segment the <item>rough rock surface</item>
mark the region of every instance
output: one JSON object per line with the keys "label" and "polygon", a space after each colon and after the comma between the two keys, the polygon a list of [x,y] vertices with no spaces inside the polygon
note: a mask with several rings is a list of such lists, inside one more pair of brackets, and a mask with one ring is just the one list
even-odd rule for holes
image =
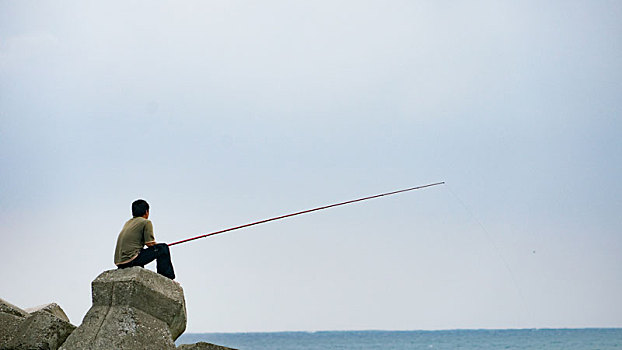
{"label": "rough rock surface", "polygon": [[29,314],[29,313],[6,301],[0,298],[0,313],[11,314],[20,317],[24,318],[30,315]]}
{"label": "rough rock surface", "polygon": [[14,336],[8,344],[7,349],[27,349],[56,350],[67,338],[76,327],[64,320],[46,311],[36,311],[20,323]]}
{"label": "rough rock surface", "polygon": [[31,308],[27,308],[24,310],[30,314],[31,314],[38,311],[42,311],[47,312],[56,316],[61,319],[67,321],[65,322],[70,322],[69,318],[67,316],[60,306],[58,304],[54,303],[48,303],[50,304],[46,304]]}
{"label": "rough rock surface", "polygon": [[8,349],[10,343],[17,331],[20,324],[23,322],[24,318],[12,314],[6,313],[0,313],[0,349]]}
{"label": "rough rock surface", "polygon": [[11,341],[17,332],[19,326],[29,314],[16,306],[0,298],[0,349],[8,349]]}
{"label": "rough rock surface", "polygon": [[99,350],[110,349],[121,350],[140,349],[165,350],[176,349],[174,340],[182,334],[186,326],[186,307],[182,288],[179,284],[150,270],[138,267],[123,269],[111,270],[103,273],[92,282],[92,293],[93,305],[85,316],[81,325],[73,332],[62,346],[60,350],[82,350],[86,349]]}
{"label": "rough rock surface", "polygon": [[[1,299],[0,300],[0,349],[29,349],[56,350],[65,340],[75,327],[66,320],[58,317],[50,311],[40,308],[36,311],[29,313]],[[64,315],[64,311],[56,304],[47,304],[52,305],[55,312]]]}
{"label": "rough rock surface", "polygon": [[235,349],[221,346],[205,342],[197,342],[199,343],[191,344],[185,344],[181,345],[176,349],[183,350],[237,350]]}

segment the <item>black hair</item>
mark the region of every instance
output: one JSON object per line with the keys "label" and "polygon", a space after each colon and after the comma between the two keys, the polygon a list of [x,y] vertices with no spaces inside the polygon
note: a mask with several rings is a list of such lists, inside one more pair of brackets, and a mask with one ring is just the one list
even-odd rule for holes
{"label": "black hair", "polygon": [[141,217],[145,215],[149,209],[149,205],[146,201],[142,199],[138,199],[132,203],[132,213],[133,217]]}

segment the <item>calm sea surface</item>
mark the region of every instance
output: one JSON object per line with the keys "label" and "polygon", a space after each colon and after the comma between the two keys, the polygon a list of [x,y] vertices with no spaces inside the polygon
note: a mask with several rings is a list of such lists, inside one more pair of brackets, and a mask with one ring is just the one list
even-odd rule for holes
{"label": "calm sea surface", "polygon": [[462,330],[440,331],[337,331],[303,332],[245,333],[196,333],[184,334],[178,339],[177,344],[195,343],[202,341],[243,350],[329,350],[346,349],[369,350],[373,349],[392,350],[421,349],[468,349],[495,350],[499,349],[598,350],[622,349],[622,328],[618,329],[544,329],[522,330]]}

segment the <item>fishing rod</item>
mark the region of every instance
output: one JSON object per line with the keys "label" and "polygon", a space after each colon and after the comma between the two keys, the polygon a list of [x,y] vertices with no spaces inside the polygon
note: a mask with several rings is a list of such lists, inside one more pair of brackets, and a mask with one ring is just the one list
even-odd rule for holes
{"label": "fishing rod", "polygon": [[396,194],[409,191],[421,189],[443,184],[446,182],[439,182],[405,189],[370,196],[351,200],[310,209],[275,217],[254,222],[222,230],[209,233],[186,239],[167,244],[171,246],[191,241],[202,238],[204,238],[218,234],[252,226],[277,220],[321,210],[344,205],[367,200]]}

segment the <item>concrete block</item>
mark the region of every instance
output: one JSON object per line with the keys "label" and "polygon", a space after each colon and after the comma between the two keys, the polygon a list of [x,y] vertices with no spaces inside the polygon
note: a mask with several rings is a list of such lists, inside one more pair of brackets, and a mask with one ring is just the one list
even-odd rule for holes
{"label": "concrete block", "polygon": [[14,305],[0,298],[0,313],[12,314],[13,315],[24,318],[29,316],[29,313]]}
{"label": "concrete block", "polygon": [[150,270],[138,267],[105,271],[92,282],[93,305],[86,315],[81,325],[74,331],[60,349],[65,350],[81,350],[85,349],[100,350],[106,349],[125,350],[143,349],[164,350],[175,349],[174,340],[182,334],[186,326],[186,310],[183,290],[179,284]]}
{"label": "concrete block", "polygon": [[0,298],[0,349],[8,349],[10,342],[17,332],[18,327],[29,314],[20,308]]}
{"label": "concrete block", "polygon": [[46,304],[30,308],[26,308],[24,311],[29,312],[27,313],[31,314],[38,311],[42,311],[47,312],[54,315],[67,322],[71,322],[70,321],[68,317],[65,313],[64,311],[58,304],[54,303],[48,303],[50,304]]}
{"label": "concrete block", "polygon": [[175,348],[174,342],[166,324],[162,321],[137,309],[122,307],[111,307],[93,306],[86,315],[82,324],[76,329],[62,346],[60,350],[102,350],[106,349],[115,350],[134,350],[139,349],[162,350],[170,350]]}
{"label": "concrete block", "polygon": [[45,311],[36,311],[20,323],[14,335],[8,344],[7,349],[13,350],[24,349],[32,350],[36,349],[47,350],[56,350],[67,338],[76,327],[66,321],[61,319],[50,313]]}
{"label": "concrete block", "polygon": [[5,313],[0,313],[0,349],[8,349],[11,341],[17,332],[19,325],[26,319],[13,314]]}

